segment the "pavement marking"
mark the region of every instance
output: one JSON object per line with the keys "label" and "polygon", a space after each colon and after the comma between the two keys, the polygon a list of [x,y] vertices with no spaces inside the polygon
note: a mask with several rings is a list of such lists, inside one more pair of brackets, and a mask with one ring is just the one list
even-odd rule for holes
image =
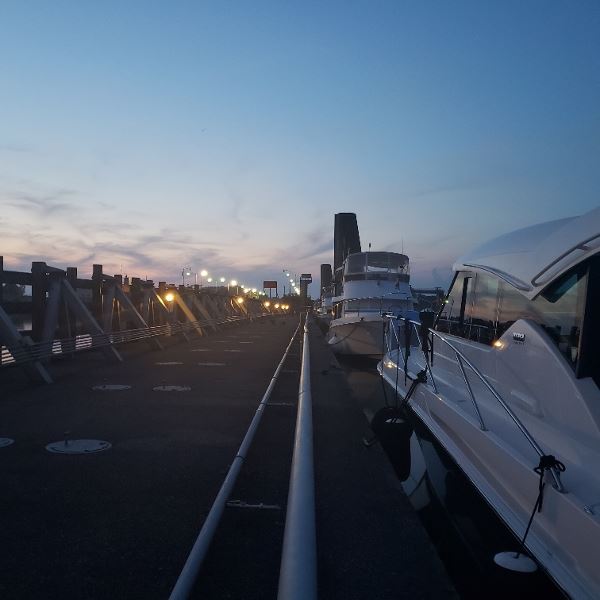
{"label": "pavement marking", "polygon": [[100,440],[84,439],[79,439],[75,440],[64,440],[51,443],[46,446],[46,450],[53,453],[66,454],[86,454],[100,452],[108,449],[112,446],[109,442]]}
{"label": "pavement marking", "polygon": [[155,365],[160,365],[164,366],[173,365],[182,365],[183,363],[184,362],[175,361],[172,361],[168,362],[156,362]]}
{"label": "pavement marking", "polygon": [[14,443],[14,440],[10,438],[0,438],[0,448],[6,447]]}
{"label": "pavement marking", "polygon": [[102,384],[98,385],[92,386],[92,390],[103,391],[120,391],[124,390],[131,389],[132,385],[114,384]]}
{"label": "pavement marking", "polygon": [[168,391],[183,392],[190,391],[191,387],[187,386],[173,385],[161,385],[153,388],[153,391],[168,392]]}
{"label": "pavement marking", "polygon": [[255,342],[251,341],[241,341],[238,343],[243,344],[252,344]]}
{"label": "pavement marking", "polygon": [[269,510],[281,510],[281,506],[273,504],[257,503],[248,503],[244,501],[240,500],[231,500],[226,502],[226,506],[230,508],[244,508],[248,509]]}
{"label": "pavement marking", "polygon": [[240,353],[243,351],[239,349],[227,349],[223,351],[225,352],[236,353]]}
{"label": "pavement marking", "polygon": [[211,350],[208,348],[197,348],[195,349],[191,349],[191,352],[206,352]]}
{"label": "pavement marking", "polygon": [[202,362],[197,364],[199,366],[219,367],[226,366],[226,363],[212,362]]}
{"label": "pavement marking", "polygon": [[228,340],[216,340],[217,343],[229,343]]}

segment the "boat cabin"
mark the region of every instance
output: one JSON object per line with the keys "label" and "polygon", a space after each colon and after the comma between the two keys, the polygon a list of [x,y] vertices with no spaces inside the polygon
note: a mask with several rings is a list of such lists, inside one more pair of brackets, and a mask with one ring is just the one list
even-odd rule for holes
{"label": "boat cabin", "polygon": [[390,252],[362,252],[349,255],[344,264],[343,278],[344,282],[357,281],[383,281],[404,282],[408,283],[409,279],[409,259],[406,255]]}
{"label": "boat cabin", "polygon": [[582,217],[557,221],[523,229],[488,243],[473,252],[455,265],[456,274],[436,323],[436,330],[474,342],[499,348],[509,343],[518,344],[524,342],[514,330],[509,340],[503,335],[518,320],[527,320],[537,325],[552,342],[578,378],[592,377],[600,387],[599,359],[600,354],[595,347],[600,329],[599,317],[600,309],[600,208]]}

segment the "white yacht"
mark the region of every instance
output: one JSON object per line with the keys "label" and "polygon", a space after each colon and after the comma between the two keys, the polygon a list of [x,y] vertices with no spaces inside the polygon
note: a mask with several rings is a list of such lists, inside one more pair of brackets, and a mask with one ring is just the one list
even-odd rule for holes
{"label": "white yacht", "polygon": [[[418,439],[422,474],[424,456],[433,492],[442,503],[453,504],[457,527],[469,523],[467,535],[479,539],[491,568],[538,572],[533,574],[574,599],[600,598],[600,357],[597,347],[600,324],[600,207],[580,217],[564,219],[522,229],[496,239],[477,248],[455,264],[455,277],[443,306],[430,330],[423,322],[391,319],[386,338],[386,354],[378,367],[386,383],[394,391]],[[481,510],[465,510],[468,496],[480,503]]]}
{"label": "white yacht", "polygon": [[390,252],[357,252],[347,256],[342,266],[342,295],[333,299],[334,317],[330,323],[328,343],[336,354],[362,355],[379,358],[383,355],[383,343],[384,313],[404,314],[414,307],[409,282],[409,259],[406,255]]}

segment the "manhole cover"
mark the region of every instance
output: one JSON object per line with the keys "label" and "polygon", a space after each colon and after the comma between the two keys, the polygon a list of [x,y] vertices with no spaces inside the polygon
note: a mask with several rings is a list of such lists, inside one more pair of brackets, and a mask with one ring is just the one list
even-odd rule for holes
{"label": "manhole cover", "polygon": [[184,392],[192,390],[190,386],[171,385],[161,385],[153,388],[154,391],[163,391],[167,392],[171,391],[178,392]]}
{"label": "manhole cover", "polygon": [[78,439],[74,440],[64,440],[51,443],[46,446],[46,448],[49,452],[65,454],[84,454],[100,452],[108,449],[112,446],[109,442],[100,440],[86,439]]}
{"label": "manhole cover", "polygon": [[226,363],[212,362],[201,362],[203,363],[198,363],[198,366],[219,367],[226,366]]}
{"label": "manhole cover", "polygon": [[182,365],[183,363],[184,362],[174,361],[166,362],[156,362],[155,365],[165,366],[174,365]]}
{"label": "manhole cover", "polygon": [[100,385],[96,385],[92,387],[93,390],[106,391],[119,391],[124,390],[131,389],[132,386],[128,385],[116,384],[102,384]]}
{"label": "manhole cover", "polygon": [[14,440],[10,438],[0,438],[0,448],[8,446],[14,443]]}

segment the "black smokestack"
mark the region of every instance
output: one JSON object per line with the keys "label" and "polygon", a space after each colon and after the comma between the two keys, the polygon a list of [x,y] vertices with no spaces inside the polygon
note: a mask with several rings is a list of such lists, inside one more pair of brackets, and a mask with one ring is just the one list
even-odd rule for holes
{"label": "black smokestack", "polygon": [[334,271],[341,267],[347,255],[352,253],[361,252],[361,247],[358,227],[355,213],[335,213],[334,240]]}
{"label": "black smokestack", "polygon": [[332,283],[332,268],[330,264],[321,264],[320,269],[321,292],[320,296],[323,297],[325,291],[329,289]]}
{"label": "black smokestack", "polygon": [[341,274],[338,270],[342,265],[345,259],[349,254],[361,252],[361,247],[358,227],[355,213],[335,213],[334,240],[334,274],[336,286],[336,296],[341,292]]}

